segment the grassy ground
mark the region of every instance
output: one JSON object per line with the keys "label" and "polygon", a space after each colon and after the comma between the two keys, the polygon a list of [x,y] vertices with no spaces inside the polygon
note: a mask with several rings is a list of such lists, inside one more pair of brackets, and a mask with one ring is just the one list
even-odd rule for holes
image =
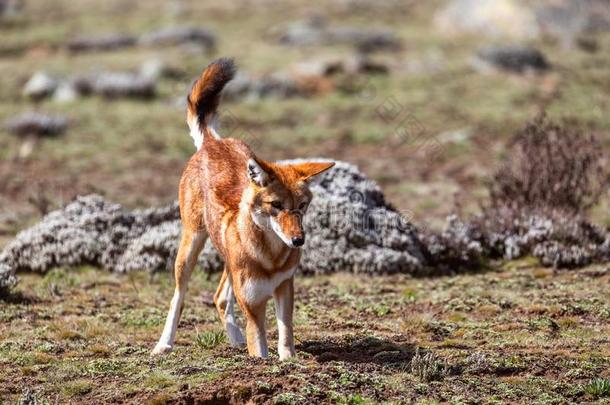
{"label": "grassy ground", "polygon": [[[356,404],[376,402],[429,403],[582,403],[587,402],[610,403],[610,392],[599,379],[610,378],[610,268],[603,266],[559,272],[533,267],[528,259],[478,274],[419,280],[402,276],[374,278],[346,275],[296,279],[296,331],[298,360],[280,363],[274,351],[269,361],[249,358],[244,350],[232,349],[226,344],[210,297],[218,277],[207,280],[203,272],[195,273],[174,353],[163,358],[150,358],[148,354],[159,335],[173,287],[167,275],[150,276],[143,273],[121,276],[86,268],[75,271],[55,270],[45,276],[24,275],[14,299],[0,306],[0,397],[9,402],[20,397],[26,389],[52,403],[161,402],[184,400],[283,403],[326,402]],[[270,304],[268,317],[271,348],[275,347],[277,334]]]}

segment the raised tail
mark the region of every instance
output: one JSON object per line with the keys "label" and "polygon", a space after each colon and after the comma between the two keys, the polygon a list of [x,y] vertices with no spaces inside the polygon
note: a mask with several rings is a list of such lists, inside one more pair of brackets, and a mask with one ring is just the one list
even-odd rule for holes
{"label": "raised tail", "polygon": [[214,127],[217,109],[220,101],[221,92],[227,83],[234,77],[236,70],[233,60],[226,58],[220,58],[208,65],[201,75],[201,77],[195,82],[187,99],[187,122],[189,126],[191,136],[198,150],[200,149],[206,137],[218,137]]}

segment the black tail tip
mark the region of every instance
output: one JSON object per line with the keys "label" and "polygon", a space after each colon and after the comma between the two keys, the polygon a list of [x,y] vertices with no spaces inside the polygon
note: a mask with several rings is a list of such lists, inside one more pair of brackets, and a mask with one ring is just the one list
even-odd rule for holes
{"label": "black tail tip", "polygon": [[235,76],[237,69],[233,58],[222,57],[215,60],[208,65],[207,69],[213,68],[216,71],[227,81],[232,79]]}

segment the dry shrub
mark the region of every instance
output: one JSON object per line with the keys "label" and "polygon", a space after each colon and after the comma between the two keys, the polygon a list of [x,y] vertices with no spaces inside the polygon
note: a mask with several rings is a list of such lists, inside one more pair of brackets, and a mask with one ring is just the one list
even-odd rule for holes
{"label": "dry shrub", "polygon": [[510,207],[519,210],[528,209],[556,209],[573,214],[582,213],[597,203],[610,184],[610,177],[607,172],[601,143],[591,134],[584,134],[579,130],[555,123],[542,114],[531,122],[513,138],[509,148],[509,157],[501,168],[494,175],[489,187],[492,207]]}
{"label": "dry shrub", "polygon": [[486,258],[501,258],[509,260],[529,255],[537,257],[542,265],[565,268],[581,267],[594,262],[610,261],[610,232],[602,227],[592,224],[585,217],[586,210],[597,203],[602,195],[607,192],[610,181],[601,143],[593,136],[552,122],[542,115],[531,122],[512,139],[506,161],[494,175],[489,185],[490,199],[480,214],[466,221],[453,216],[449,217],[443,233],[429,233],[424,235],[423,239],[430,253],[430,264],[438,270],[451,272],[462,269],[473,270],[481,266]]}

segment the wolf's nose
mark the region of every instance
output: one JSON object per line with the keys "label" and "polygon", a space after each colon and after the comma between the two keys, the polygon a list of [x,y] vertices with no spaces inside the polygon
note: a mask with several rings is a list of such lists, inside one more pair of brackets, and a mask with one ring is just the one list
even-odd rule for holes
{"label": "wolf's nose", "polygon": [[302,246],[304,243],[304,238],[302,237],[292,237],[291,241],[293,245],[293,246],[298,247]]}

